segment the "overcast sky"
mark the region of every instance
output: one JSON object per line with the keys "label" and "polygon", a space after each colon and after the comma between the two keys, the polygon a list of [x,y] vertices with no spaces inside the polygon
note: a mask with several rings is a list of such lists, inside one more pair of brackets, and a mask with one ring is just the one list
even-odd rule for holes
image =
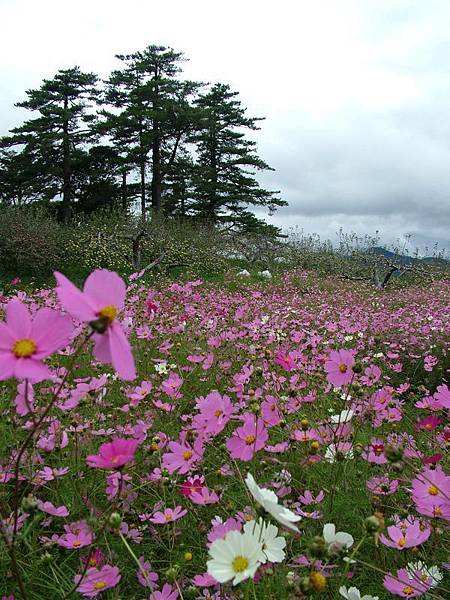
{"label": "overcast sky", "polygon": [[0,0],[0,136],[28,117],[27,112],[12,105],[25,97],[25,90],[39,86],[43,78],[51,78],[57,70],[77,65],[104,78],[120,64],[113,55],[142,49],[149,44],[162,44],[187,54],[186,78],[230,84],[239,94],[250,115],[267,117],[256,137],[260,156],[276,170],[259,178],[263,186],[278,190],[290,204],[267,220],[286,228],[294,225],[333,240],[340,227],[361,234],[373,234],[377,229],[388,244],[407,234],[413,234],[411,247],[438,242],[442,247],[450,248],[450,0],[201,0],[76,0]]}

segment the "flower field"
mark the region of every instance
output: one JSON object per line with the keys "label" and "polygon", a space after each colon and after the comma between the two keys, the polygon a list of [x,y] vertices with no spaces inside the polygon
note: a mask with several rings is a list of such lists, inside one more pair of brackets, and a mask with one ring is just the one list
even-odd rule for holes
{"label": "flower field", "polygon": [[350,600],[383,600],[396,597],[446,600],[450,595],[449,557],[450,485],[448,466],[450,392],[449,384],[450,283],[444,282],[379,290],[359,283],[321,278],[293,270],[266,281],[236,280],[219,285],[197,280],[150,287],[142,272],[123,280],[114,271],[95,270],[80,289],[58,272],[54,288],[29,292],[17,290],[0,301],[0,598],[26,600],[84,598],[152,600],[346,598]]}

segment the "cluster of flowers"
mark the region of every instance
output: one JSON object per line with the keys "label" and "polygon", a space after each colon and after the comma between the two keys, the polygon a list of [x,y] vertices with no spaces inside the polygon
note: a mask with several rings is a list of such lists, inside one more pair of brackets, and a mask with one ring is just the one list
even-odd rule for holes
{"label": "cluster of flowers", "polygon": [[[0,519],[0,527],[8,548],[14,547],[19,534],[32,530],[33,514],[39,513],[39,542],[46,550],[73,551],[76,591],[91,598],[119,585],[123,573],[104,539],[120,540],[137,565],[136,580],[150,591],[150,600],[176,600],[188,582],[176,569],[161,579],[144,552],[134,553],[137,546],[181,538],[189,529],[186,523],[196,517],[199,531],[211,509],[214,513],[202,560],[207,571],[190,577],[189,584],[210,598],[235,598],[234,587],[247,580],[263,584],[265,575],[289,565],[285,585],[300,597],[326,590],[330,576],[336,579],[336,593],[349,600],[378,600],[373,596],[342,584],[357,564],[361,546],[350,533],[338,531],[326,516],[336,494],[345,493],[345,484],[336,485],[339,473],[355,473],[358,465],[367,471],[366,492],[377,514],[366,528],[381,551],[396,552],[402,567],[376,580],[390,593],[409,599],[442,588],[442,566],[411,559],[417,549],[438,546],[450,519],[450,477],[444,472],[442,451],[450,438],[445,416],[450,408],[450,389],[437,379],[441,368],[438,355],[448,331],[447,285],[438,283],[432,292],[406,291],[400,304],[371,294],[364,302],[352,291],[344,290],[332,300],[320,289],[308,305],[288,278],[277,288],[234,293],[203,289],[200,281],[171,285],[166,291],[146,290],[135,273],[127,287],[116,273],[98,269],[89,276],[82,291],[57,272],[56,295],[44,289],[34,299],[19,291],[12,300],[2,299],[5,318],[0,324],[0,380],[18,379],[14,404],[4,412],[16,418],[35,445],[12,451],[0,464],[0,481],[10,499],[19,488],[33,492]],[[96,479],[111,508],[99,511],[97,501],[85,495],[80,498],[98,524],[67,500],[63,505],[59,492],[69,477]],[[230,493],[242,467],[260,477],[259,466],[272,473],[266,487],[260,487],[249,472],[244,482],[252,504],[230,517]],[[85,377],[75,374],[92,340],[94,358]],[[303,473],[323,476],[322,489],[307,490]],[[55,365],[52,355],[68,356],[69,369]],[[113,374],[97,373],[99,364],[113,365]],[[88,450],[99,436],[108,438],[95,452]],[[128,335],[136,337],[136,365]],[[308,541],[309,531],[316,532],[318,520],[321,534]],[[419,384],[413,379],[419,369],[423,378]],[[297,524],[304,519],[303,534]]]}

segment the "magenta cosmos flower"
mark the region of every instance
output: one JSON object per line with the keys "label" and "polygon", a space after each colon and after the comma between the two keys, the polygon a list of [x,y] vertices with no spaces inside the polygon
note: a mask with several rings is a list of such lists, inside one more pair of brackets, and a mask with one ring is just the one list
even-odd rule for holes
{"label": "magenta cosmos flower", "polygon": [[161,591],[155,591],[151,593],[149,600],[176,600],[179,596],[178,591],[171,586],[170,584],[166,583],[163,587]]}
{"label": "magenta cosmos flower", "polygon": [[169,508],[165,508],[164,512],[160,511],[156,511],[153,516],[149,519],[152,523],[162,525],[173,522],[180,519],[187,514],[187,510],[182,508],[181,506],[178,506],[173,509]]}
{"label": "magenta cosmos flower", "polygon": [[353,377],[354,373],[352,369],[355,361],[352,353],[344,349],[340,349],[342,350],[331,352],[323,367],[327,373],[327,381],[334,386],[337,387],[350,383]]}
{"label": "magenta cosmos flower", "polygon": [[139,444],[138,440],[118,438],[111,442],[102,444],[99,449],[99,453],[95,455],[89,455],[86,460],[88,465],[94,468],[107,469],[116,469],[121,467],[127,463],[133,460],[135,452]]}
{"label": "magenta cosmos flower", "polygon": [[383,582],[385,588],[393,594],[406,598],[413,598],[421,595],[430,589],[431,585],[427,582],[423,582],[419,577],[412,577],[408,570],[403,568],[397,571],[397,575],[396,577],[390,574],[386,575]]}
{"label": "magenta cosmos flower", "polygon": [[95,597],[102,592],[108,589],[115,587],[119,582],[121,578],[118,567],[114,567],[110,565],[106,565],[99,569],[92,567],[88,569],[84,577],[80,575],[76,575],[74,579],[75,583],[79,584],[77,590],[81,594],[86,597],[91,598]]}
{"label": "magenta cosmos flower", "polygon": [[51,377],[51,373],[47,366],[43,364],[42,360],[68,344],[73,330],[73,326],[68,318],[49,308],[44,308],[37,311],[32,319],[27,307],[17,299],[13,299],[6,305],[6,322],[0,322],[0,381],[13,377],[20,379],[27,379],[31,382],[38,382]]}
{"label": "magenta cosmos flower", "polygon": [[380,535],[380,540],[384,545],[401,550],[402,550],[417,546],[427,541],[431,533],[431,528],[423,527],[423,529],[419,521],[415,521],[415,522],[404,527],[398,526],[391,526],[387,528],[387,531],[389,538],[383,534]]}
{"label": "magenta cosmos flower", "polygon": [[61,273],[55,271],[54,275],[58,283],[56,290],[59,299],[63,307],[73,316],[82,321],[90,323],[96,332],[94,336],[95,341],[94,356],[99,362],[112,364],[121,378],[125,380],[133,380],[136,376],[134,360],[129,343],[121,325],[117,320],[118,314],[123,310],[126,291],[125,283],[116,273],[105,269],[97,269],[89,275],[85,282],[82,292]]}
{"label": "magenta cosmos flower", "polygon": [[254,454],[265,446],[269,436],[262,419],[254,417],[252,414],[246,414],[244,420],[245,424],[235,429],[231,437],[226,440],[226,447],[232,458],[237,458],[243,461],[249,461],[253,458]]}

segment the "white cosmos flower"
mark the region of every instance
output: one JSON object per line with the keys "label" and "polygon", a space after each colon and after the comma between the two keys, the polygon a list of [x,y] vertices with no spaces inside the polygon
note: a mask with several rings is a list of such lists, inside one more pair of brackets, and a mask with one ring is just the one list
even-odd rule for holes
{"label": "white cosmos flower", "polygon": [[354,538],[348,533],[344,532],[336,532],[336,528],[334,524],[330,523],[326,523],[323,528],[323,537],[328,547],[334,547],[338,551],[344,548],[348,549],[352,546],[354,542]]}
{"label": "white cosmos flower", "polygon": [[361,596],[360,591],[356,587],[352,587],[348,589],[344,586],[340,586],[339,591],[340,595],[348,600],[378,600],[378,596],[367,595]]}
{"label": "white cosmos flower", "polygon": [[248,472],[245,482],[250,492],[258,504],[259,504],[276,520],[287,528],[298,532],[298,528],[292,523],[300,521],[302,518],[283,506],[278,504],[278,497],[273,491],[265,488],[260,488],[256,483],[252,475]]}
{"label": "white cosmos flower", "polygon": [[350,421],[354,414],[354,413],[355,412],[350,409],[346,410],[342,410],[340,414],[331,416],[330,419],[332,423],[341,424],[345,423],[349,421]]}
{"label": "white cosmos flower", "polygon": [[332,444],[328,446],[325,452],[324,457],[328,462],[332,463],[336,462],[336,457],[339,453],[343,458],[350,459],[354,458],[353,450],[351,448],[344,451],[343,449],[342,442],[337,444]]}
{"label": "white cosmos flower", "polygon": [[207,561],[207,573],[214,578],[220,583],[224,583],[232,580],[234,586],[246,579],[251,578],[255,575],[257,568],[266,560],[262,550],[262,545],[252,533],[247,531],[243,533],[236,531],[231,531],[222,539],[215,540],[209,548],[209,552],[210,560]]}
{"label": "white cosmos flower", "polygon": [[[408,564],[406,568],[411,578],[413,579],[425,577],[431,579],[430,585],[430,589],[436,586],[442,580],[443,576],[439,569],[436,565],[429,567],[421,561],[407,563]],[[420,574],[416,573],[420,571]]]}
{"label": "white cosmos flower", "polygon": [[278,536],[278,528],[271,524],[260,519],[257,521],[251,520],[244,525],[244,532],[249,532],[257,538],[261,543],[264,556],[264,563],[267,560],[274,563],[282,562],[285,557],[284,549],[286,545],[286,540],[284,537]]}

